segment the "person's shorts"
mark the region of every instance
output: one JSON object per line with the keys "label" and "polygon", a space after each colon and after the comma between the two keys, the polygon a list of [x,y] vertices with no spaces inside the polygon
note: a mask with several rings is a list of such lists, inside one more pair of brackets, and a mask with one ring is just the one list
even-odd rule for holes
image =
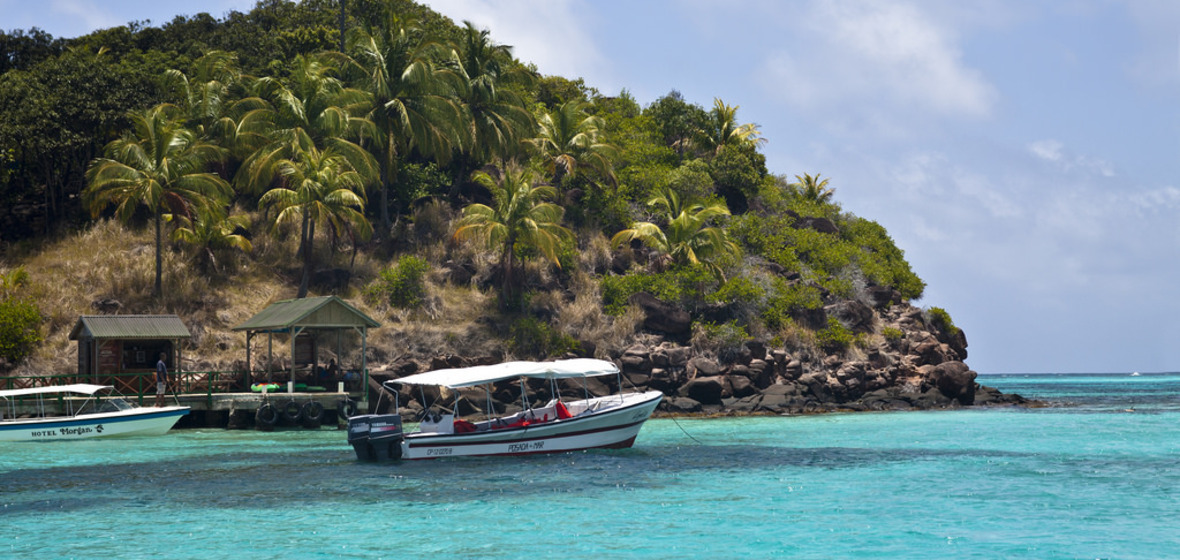
{"label": "person's shorts", "polygon": [[166,394],[166,383],[164,382],[157,382],[157,395],[162,395]]}

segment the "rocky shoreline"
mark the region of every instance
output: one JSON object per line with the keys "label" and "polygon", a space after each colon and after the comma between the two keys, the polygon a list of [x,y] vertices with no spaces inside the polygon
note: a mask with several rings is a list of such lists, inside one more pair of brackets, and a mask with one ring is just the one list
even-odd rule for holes
{"label": "rocky shoreline", "polygon": [[[644,310],[646,339],[608,357],[620,367],[625,389],[659,390],[667,396],[656,415],[697,416],[770,415],[857,411],[921,410],[1003,405],[1035,406],[1039,403],[976,383],[977,374],[966,365],[967,341],[963,331],[945,332],[921,309],[904,302],[893,291],[885,290],[869,305],[856,300],[842,300],[822,308],[818,323],[834,316],[851,331],[865,335],[854,351],[826,354],[811,348],[793,351],[751,339],[722,357],[703,352],[682,342],[689,325],[686,315],[642,293],[634,302]],[[375,399],[381,382],[422,371],[502,362],[503,356],[461,356],[451,355],[404,359],[371,371],[370,396]],[[520,410],[519,392],[508,386],[493,390],[492,399],[499,412]],[[469,395],[462,391],[460,414],[479,412],[488,396],[474,388]],[[422,409],[422,396],[406,390],[402,395],[403,412],[414,413]],[[601,395],[617,389],[613,377],[592,381],[589,392]],[[576,396],[586,388],[565,384],[559,389],[563,395]],[[549,389],[540,382],[532,388],[542,400],[550,398]],[[583,341],[583,356],[594,356],[595,344]],[[866,336],[888,332],[895,336]]]}

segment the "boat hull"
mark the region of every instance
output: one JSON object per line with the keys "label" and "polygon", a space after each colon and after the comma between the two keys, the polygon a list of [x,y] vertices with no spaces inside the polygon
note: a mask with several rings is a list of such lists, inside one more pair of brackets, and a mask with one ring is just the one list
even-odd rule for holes
{"label": "boat hull", "polygon": [[619,406],[580,416],[516,428],[455,434],[411,433],[406,435],[402,445],[402,459],[412,460],[464,456],[522,455],[573,451],[600,448],[624,448],[631,447],[643,424],[651,415],[663,396],[659,391],[622,395],[625,400]]}
{"label": "boat hull", "polygon": [[189,413],[189,407],[172,406],[159,408],[141,408],[103,413],[85,414],[72,417],[54,417],[0,422],[0,441],[50,441],[118,437],[162,435],[170,430],[181,417]]}

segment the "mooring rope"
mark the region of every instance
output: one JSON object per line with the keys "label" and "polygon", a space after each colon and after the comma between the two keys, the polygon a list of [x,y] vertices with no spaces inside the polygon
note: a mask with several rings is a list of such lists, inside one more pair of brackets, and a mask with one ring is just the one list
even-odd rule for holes
{"label": "mooring rope", "polygon": [[699,445],[705,445],[701,441],[694,437],[681,426],[675,416],[669,416],[681,431],[689,438],[695,442]]}

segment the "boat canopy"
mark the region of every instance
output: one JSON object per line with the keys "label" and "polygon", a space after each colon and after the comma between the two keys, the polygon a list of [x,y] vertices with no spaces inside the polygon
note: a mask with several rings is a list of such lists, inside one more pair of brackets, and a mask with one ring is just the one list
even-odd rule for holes
{"label": "boat canopy", "polygon": [[407,385],[427,385],[454,388],[468,387],[521,377],[553,379],[581,378],[616,374],[619,370],[613,363],[596,359],[581,358],[544,362],[534,362],[520,361],[472,367],[443,369],[412,375],[386,382]]}
{"label": "boat canopy", "polygon": [[92,395],[104,389],[111,389],[114,387],[107,385],[81,384],[69,384],[71,385],[52,386],[10,390],[0,390],[0,398],[44,394],[51,394],[70,393]]}

